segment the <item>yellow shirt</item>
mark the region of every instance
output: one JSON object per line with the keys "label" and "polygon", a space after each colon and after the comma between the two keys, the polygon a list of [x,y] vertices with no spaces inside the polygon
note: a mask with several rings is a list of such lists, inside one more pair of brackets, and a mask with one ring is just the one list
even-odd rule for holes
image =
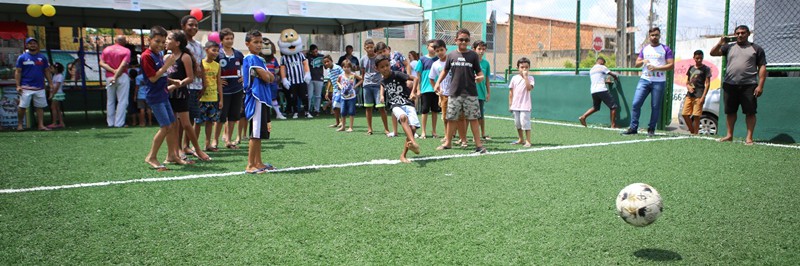
{"label": "yellow shirt", "polygon": [[206,78],[206,84],[205,91],[200,100],[202,102],[215,102],[219,101],[218,96],[219,94],[218,89],[217,78],[220,72],[220,64],[215,61],[210,62],[210,63],[203,59],[202,63],[205,70]]}

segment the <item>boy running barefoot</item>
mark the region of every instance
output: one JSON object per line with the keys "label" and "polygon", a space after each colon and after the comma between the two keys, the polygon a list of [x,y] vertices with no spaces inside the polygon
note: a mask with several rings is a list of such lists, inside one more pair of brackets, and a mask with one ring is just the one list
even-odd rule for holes
{"label": "boy running barefoot", "polygon": [[400,161],[404,163],[410,163],[406,156],[409,149],[416,154],[419,154],[419,147],[414,138],[414,134],[416,130],[420,125],[416,114],[416,110],[414,106],[414,97],[407,85],[407,81],[414,81],[416,78],[408,76],[405,72],[391,71],[389,58],[380,55],[376,59],[376,66],[383,79],[380,88],[380,102],[388,105],[394,116],[398,120],[404,131],[406,138],[403,150],[400,157]]}
{"label": "boy running barefoot", "polygon": [[263,41],[261,33],[256,30],[252,30],[245,36],[245,41],[250,53],[244,58],[242,66],[242,73],[247,76],[244,80],[245,96],[245,116],[250,122],[250,137],[248,151],[248,162],[246,168],[246,173],[253,174],[259,174],[275,169],[272,165],[263,163],[261,155],[261,145],[262,139],[269,139],[271,130],[271,125],[269,109],[272,103],[272,97],[269,85],[274,80],[274,76],[267,70],[266,62],[259,55],[262,49]]}

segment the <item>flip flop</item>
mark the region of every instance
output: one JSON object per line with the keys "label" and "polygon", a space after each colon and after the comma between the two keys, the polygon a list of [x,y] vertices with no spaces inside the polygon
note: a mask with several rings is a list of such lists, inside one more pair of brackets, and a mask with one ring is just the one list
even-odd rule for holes
{"label": "flip flop", "polygon": [[517,145],[522,144],[518,141],[514,141],[509,144],[511,145]]}
{"label": "flip flop", "polygon": [[235,150],[239,149],[237,145],[233,144],[228,144],[227,143],[226,148]]}
{"label": "flip flop", "polygon": [[373,135],[373,132],[371,131],[369,131],[365,134],[368,135]]}
{"label": "flip flop", "polygon": [[532,146],[532,145],[528,143],[524,144],[523,147],[527,147],[525,148],[530,147]]}
{"label": "flip flop", "polygon": [[247,170],[244,172],[247,174],[262,174],[266,172],[266,170],[265,170],[262,168],[263,169]]}
{"label": "flip flop", "polygon": [[42,131],[51,131],[51,129],[46,127],[44,128],[40,128],[37,130]]}
{"label": "flip flop", "polygon": [[168,169],[165,165],[161,164],[162,165],[155,166],[151,166],[150,169],[155,170],[158,172],[168,171],[171,169]]}
{"label": "flip flop", "polygon": [[210,152],[216,152],[220,150],[216,147],[207,147],[205,150],[205,151]]}

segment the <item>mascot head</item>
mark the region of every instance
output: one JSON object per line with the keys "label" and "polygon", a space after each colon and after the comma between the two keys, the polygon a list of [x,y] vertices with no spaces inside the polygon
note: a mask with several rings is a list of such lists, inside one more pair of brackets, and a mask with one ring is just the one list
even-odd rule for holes
{"label": "mascot head", "polygon": [[279,48],[282,55],[294,55],[302,51],[303,47],[302,40],[300,36],[295,30],[291,29],[284,29],[281,33],[278,43]]}

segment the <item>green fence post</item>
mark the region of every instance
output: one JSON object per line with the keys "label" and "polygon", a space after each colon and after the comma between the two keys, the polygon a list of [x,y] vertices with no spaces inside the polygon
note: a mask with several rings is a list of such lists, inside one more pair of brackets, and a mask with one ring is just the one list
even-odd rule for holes
{"label": "green fence post", "polygon": [[506,75],[504,79],[509,80],[509,73],[512,68],[513,53],[513,49],[514,17],[514,0],[511,0],[510,3],[509,27],[509,31],[508,38],[509,42],[508,44],[509,48],[508,55],[508,67],[506,71]]}
{"label": "green fence post", "polygon": [[[717,133],[719,136],[721,131],[724,127],[727,135],[727,122],[726,118],[723,118],[724,110],[724,102],[723,95],[721,92],[720,97],[720,101],[718,113],[721,114],[718,118],[717,129]],[[726,0],[725,3],[723,32],[723,36],[727,36],[729,31],[729,26],[730,4],[730,0]],[[726,74],[727,68],[727,56],[723,56],[722,59],[720,77],[721,82],[719,90],[722,90],[722,83]]]}
{"label": "green fence post", "polygon": [[[674,69],[667,72],[664,96],[662,102],[661,118],[657,126],[658,130],[664,130],[666,126],[672,121],[672,107],[674,82]],[[677,19],[677,4],[678,0],[670,0],[668,3],[668,17],[667,21],[668,35],[666,40],[667,42],[667,46],[674,50],[676,45]]]}
{"label": "green fence post", "polygon": [[577,0],[576,17],[576,46],[575,50],[576,54],[575,63],[575,75],[579,75],[580,59],[580,11],[581,1]]}

